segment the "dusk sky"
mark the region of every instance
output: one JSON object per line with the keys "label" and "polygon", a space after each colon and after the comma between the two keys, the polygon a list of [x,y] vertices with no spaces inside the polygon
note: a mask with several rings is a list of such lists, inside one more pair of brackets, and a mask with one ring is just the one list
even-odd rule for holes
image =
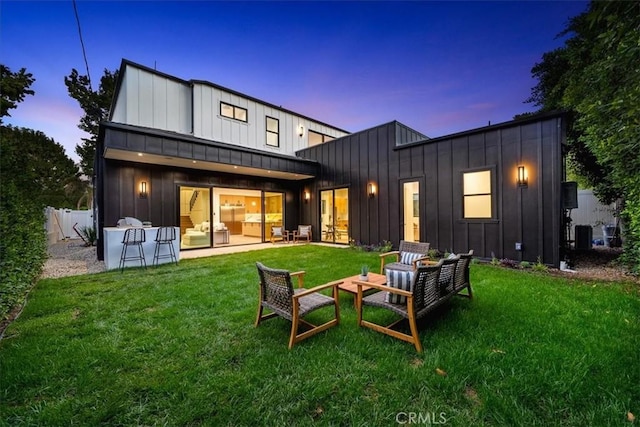
{"label": "dusk sky", "polygon": [[[431,137],[435,137],[510,120],[517,114],[535,110],[533,105],[524,103],[536,82],[531,77],[531,67],[541,59],[542,54],[562,45],[563,40],[556,37],[566,26],[568,19],[586,10],[588,1],[411,2],[225,2],[203,1],[191,2],[161,1],[127,2],[78,0],[77,5],[90,72],[95,90],[105,69],[117,70],[123,58],[180,78],[209,81],[352,132],[396,120]],[[69,97],[63,79],[74,67],[83,75],[86,71],[72,1],[5,1],[0,2],[0,26],[1,62],[15,72],[24,67],[33,74],[35,96],[27,97],[4,122],[41,131],[65,147],[70,158],[79,161],[74,148],[85,134],[77,128],[82,112],[75,100]]]}

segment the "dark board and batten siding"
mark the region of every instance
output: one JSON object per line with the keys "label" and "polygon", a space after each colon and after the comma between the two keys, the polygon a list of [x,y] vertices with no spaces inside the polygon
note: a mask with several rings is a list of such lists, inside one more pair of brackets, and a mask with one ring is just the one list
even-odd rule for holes
{"label": "dark board and batten siding", "polygon": [[104,149],[110,148],[172,157],[178,157],[183,159],[221,163],[232,165],[258,168],[314,176],[318,167],[317,163],[293,157],[257,151],[253,149],[216,142],[160,131],[149,130],[127,125],[104,124]]}
{"label": "dark board and batten siding", "polygon": [[[103,214],[101,221],[104,226],[115,226],[118,219],[124,216],[131,216],[144,220],[148,220],[157,225],[178,225],[178,186],[218,187],[285,192],[285,227],[297,226],[298,210],[298,182],[262,179],[258,177],[252,177],[153,165],[112,160],[108,160],[103,166],[108,177],[103,184],[104,193],[102,197],[104,205],[102,210]],[[138,198],[136,184],[142,180],[149,180],[149,196],[145,199]]]}
{"label": "dark board and batten siding", "polygon": [[[400,123],[393,122],[297,152],[300,157],[318,161],[322,166],[317,180],[309,184],[316,201],[321,190],[339,187],[349,187],[350,237],[364,243],[377,243],[389,239],[396,247],[402,237],[401,218],[402,182],[417,180],[420,184],[420,240],[430,242],[435,248],[457,252],[473,249],[477,256],[488,258],[492,256],[517,260],[535,261],[539,255],[546,264],[558,265],[562,214],[560,202],[560,191],[563,171],[561,149],[564,140],[563,115],[557,114],[534,119],[505,123],[445,137],[420,141]],[[492,169],[495,217],[488,220],[467,220],[463,218],[462,176],[464,172],[479,169]],[[521,189],[516,183],[516,169],[522,163],[528,168],[529,186]],[[319,209],[304,209],[302,222],[309,222],[319,227]],[[368,181],[378,185],[378,193],[374,199],[367,198],[366,188]],[[516,251],[515,242],[521,242],[524,250]],[[411,141],[397,140],[402,137]]]}
{"label": "dark board and batten siding", "polygon": [[[98,258],[103,259],[102,232],[103,227],[114,226],[121,217],[128,216],[150,221],[155,225],[179,225],[178,186],[224,187],[279,192],[284,193],[285,205],[285,228],[294,229],[299,224],[300,210],[300,182],[272,179],[250,176],[108,159],[100,156],[97,162],[96,204],[100,212],[98,216]],[[125,149],[134,152],[152,153],[198,160],[204,160],[273,170],[315,175],[318,168],[317,163],[300,159],[292,159],[242,150],[235,150],[224,147],[210,146],[179,139],[173,139],[152,133],[129,132],[123,129],[115,129],[106,127],[104,137],[97,152],[103,153],[105,148]],[[138,198],[137,183],[144,180],[149,183],[148,198]]]}

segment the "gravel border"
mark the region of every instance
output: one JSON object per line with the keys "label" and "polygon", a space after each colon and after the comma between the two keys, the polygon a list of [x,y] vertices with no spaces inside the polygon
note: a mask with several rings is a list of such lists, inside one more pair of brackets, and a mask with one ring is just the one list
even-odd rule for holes
{"label": "gravel border", "polygon": [[52,278],[72,276],[105,271],[105,265],[104,261],[97,261],[96,246],[86,246],[83,241],[73,240],[68,240],[49,245],[48,250],[49,257],[46,261],[40,278]]}

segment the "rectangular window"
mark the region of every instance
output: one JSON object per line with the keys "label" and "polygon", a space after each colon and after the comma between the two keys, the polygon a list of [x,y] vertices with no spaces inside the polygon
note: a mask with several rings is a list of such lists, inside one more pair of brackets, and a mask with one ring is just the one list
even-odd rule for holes
{"label": "rectangular window", "polygon": [[279,123],[278,119],[273,118],[269,117],[266,117],[266,144],[270,146],[279,147]]}
{"label": "rectangular window", "polygon": [[309,146],[313,146],[321,144],[332,140],[336,138],[310,130],[308,132],[308,142]]}
{"label": "rectangular window", "polygon": [[221,116],[245,122],[247,122],[247,110],[243,108],[222,102],[220,102],[220,114]]}
{"label": "rectangular window", "polygon": [[491,170],[484,170],[482,171],[463,173],[463,200],[464,218],[492,218],[492,211]]}

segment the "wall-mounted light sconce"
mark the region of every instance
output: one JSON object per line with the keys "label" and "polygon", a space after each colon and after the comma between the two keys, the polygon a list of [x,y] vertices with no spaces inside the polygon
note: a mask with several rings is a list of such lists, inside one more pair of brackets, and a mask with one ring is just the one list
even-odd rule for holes
{"label": "wall-mounted light sconce", "polygon": [[376,186],[374,183],[370,183],[369,182],[367,191],[369,198],[371,198],[375,197],[376,191]]}
{"label": "wall-mounted light sconce", "polygon": [[147,183],[146,181],[142,181],[140,184],[140,186],[139,190],[140,190],[139,194],[139,198],[144,199],[148,198],[147,197]]}
{"label": "wall-mounted light sconce", "polygon": [[518,166],[517,171],[518,171],[517,180],[517,185],[520,187],[527,187],[528,185],[528,175],[527,177],[525,166]]}
{"label": "wall-mounted light sconce", "polygon": [[304,194],[304,200],[305,204],[309,202],[310,198],[310,193],[307,191],[305,191]]}
{"label": "wall-mounted light sconce", "polygon": [[298,132],[299,136],[302,137],[304,136],[304,133],[305,129],[303,125],[299,125]]}

